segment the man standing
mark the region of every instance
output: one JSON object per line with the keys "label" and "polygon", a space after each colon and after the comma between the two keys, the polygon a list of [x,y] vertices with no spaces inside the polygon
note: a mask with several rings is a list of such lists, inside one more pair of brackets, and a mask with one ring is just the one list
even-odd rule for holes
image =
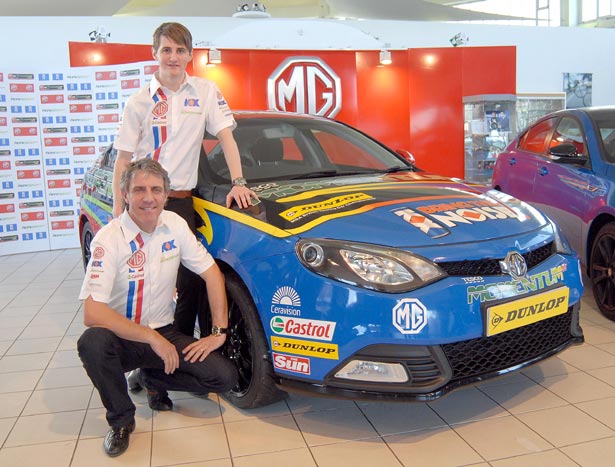
{"label": "man standing", "polygon": [[[232,132],[236,125],[231,112],[221,92],[213,82],[186,74],[186,67],[192,59],[192,37],[190,31],[180,23],[162,23],[154,32],[152,54],[160,65],[150,84],[139,91],[128,100],[114,146],[119,152],[114,166],[113,187],[114,200],[113,217],[119,216],[125,207],[120,194],[119,180],[128,164],[133,160],[149,158],[159,161],[168,172],[171,182],[171,188],[166,209],[177,213],[186,220],[192,231],[196,234],[196,229],[192,201],[192,190],[196,187],[199,158],[205,130],[218,138],[222,147],[232,180],[232,188],[226,199],[227,207],[234,200],[241,209],[251,206],[251,198],[257,198],[256,194],[247,188],[243,177],[239,151]],[[180,266],[176,315],[177,326],[185,333],[193,335],[197,313],[202,331],[207,319],[199,302],[203,294],[201,280],[184,268]]]}
{"label": "man standing", "polygon": [[[92,255],[79,297],[84,301],[84,323],[88,327],[78,341],[78,352],[86,371],[100,395],[107,412],[106,417],[110,427],[103,444],[106,453],[110,456],[121,455],[128,447],[130,434],[135,428],[135,407],[128,394],[124,372],[140,368],[150,407],[156,410],[171,410],[173,404],[167,390],[198,392],[222,392],[230,390],[237,382],[237,372],[232,362],[216,351],[225,343],[228,321],[228,313],[223,276],[212,257],[196,239],[183,219],[174,213],[163,210],[169,193],[169,177],[159,163],[151,159],[142,159],[130,164],[123,173],[120,183],[121,195],[128,209],[100,230],[91,243]],[[173,295],[180,262],[207,282],[207,293],[213,321],[212,334],[198,340],[181,332],[173,323]]]}

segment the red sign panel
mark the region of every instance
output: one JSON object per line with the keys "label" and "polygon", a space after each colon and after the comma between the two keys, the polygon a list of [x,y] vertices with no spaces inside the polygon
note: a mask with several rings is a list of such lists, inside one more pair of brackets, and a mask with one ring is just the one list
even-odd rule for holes
{"label": "red sign panel", "polygon": [[45,216],[44,211],[38,211],[36,212],[22,212],[20,216],[22,222],[29,222],[40,221],[45,219]]}
{"label": "red sign panel", "polygon": [[51,229],[54,230],[60,230],[73,229],[75,225],[73,220],[64,220],[62,221],[55,221],[51,222]]}
{"label": "red sign panel", "polygon": [[13,130],[13,135],[16,136],[37,136],[38,132],[38,131],[37,127],[14,127]]}
{"label": "red sign panel", "polygon": [[39,169],[35,169],[33,170],[18,170],[17,173],[17,178],[20,179],[34,179],[41,178],[41,170]]}
{"label": "red sign panel", "polygon": [[53,104],[64,103],[64,95],[62,94],[44,94],[46,95],[41,95],[40,98],[41,104]]}
{"label": "red sign panel", "polygon": [[57,179],[53,180],[49,180],[47,181],[47,185],[49,189],[57,189],[66,188],[71,186],[71,180],[69,179]]}

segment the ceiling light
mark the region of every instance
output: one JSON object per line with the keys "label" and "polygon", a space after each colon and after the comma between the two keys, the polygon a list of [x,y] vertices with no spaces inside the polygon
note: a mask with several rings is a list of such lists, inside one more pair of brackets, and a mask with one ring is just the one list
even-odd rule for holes
{"label": "ceiling light", "polygon": [[469,42],[469,38],[467,34],[463,33],[459,32],[461,33],[458,33],[450,39],[449,40],[449,41],[453,47],[461,46],[464,45]]}
{"label": "ceiling light", "polygon": [[251,5],[247,3],[237,5],[236,12],[231,16],[242,18],[268,18],[272,16],[266,11],[266,6],[259,2],[255,2]]}
{"label": "ceiling light", "polygon": [[108,42],[108,38],[110,37],[110,33],[107,32],[105,26],[99,26],[94,30],[89,33],[89,36],[90,40],[99,43],[104,43]]}
{"label": "ceiling light", "polygon": [[386,49],[382,49],[379,54],[379,61],[380,65],[388,65],[392,64],[392,60],[391,53],[390,51]]}

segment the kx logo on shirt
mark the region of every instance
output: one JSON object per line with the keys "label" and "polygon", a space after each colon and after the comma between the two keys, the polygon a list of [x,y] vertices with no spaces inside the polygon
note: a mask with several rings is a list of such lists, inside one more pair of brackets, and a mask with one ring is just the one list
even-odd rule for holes
{"label": "kx logo on shirt", "polygon": [[175,239],[164,242],[162,245],[162,253],[167,252],[177,248],[175,244]]}
{"label": "kx logo on shirt", "polygon": [[200,107],[199,103],[199,99],[191,98],[186,98],[184,102],[184,106],[187,107]]}

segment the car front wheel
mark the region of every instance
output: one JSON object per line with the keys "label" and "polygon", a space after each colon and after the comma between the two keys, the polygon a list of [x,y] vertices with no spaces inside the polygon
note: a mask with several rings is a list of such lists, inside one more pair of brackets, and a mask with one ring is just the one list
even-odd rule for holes
{"label": "car front wheel", "polygon": [[286,393],[278,389],[275,385],[275,380],[265,334],[256,308],[246,288],[236,277],[227,277],[226,282],[229,313],[229,332],[223,353],[233,361],[239,373],[238,385],[223,395],[234,405],[243,409],[255,408],[271,404],[286,397]]}
{"label": "car front wheel", "polygon": [[81,246],[84,269],[86,269],[91,256],[91,244],[94,234],[92,229],[90,223],[86,221],[83,226],[81,236]]}
{"label": "car front wheel", "polygon": [[607,319],[615,320],[615,223],[613,222],[602,227],[598,233],[591,249],[590,262],[590,277],[592,284],[594,298],[600,310]]}

